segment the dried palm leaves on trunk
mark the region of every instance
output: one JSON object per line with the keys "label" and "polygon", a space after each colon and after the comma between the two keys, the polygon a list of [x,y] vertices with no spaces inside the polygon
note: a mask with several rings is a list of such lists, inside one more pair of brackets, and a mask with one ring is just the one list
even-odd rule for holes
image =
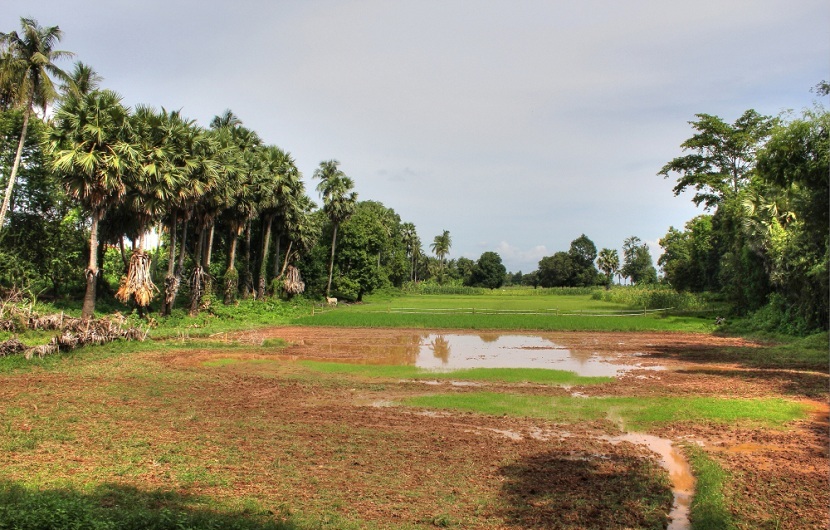
{"label": "dried palm leaves on trunk", "polygon": [[287,267],[285,278],[283,281],[283,286],[286,293],[291,296],[304,292],[305,288],[305,283],[302,281],[299,269],[291,265]]}
{"label": "dried palm leaves on trunk", "polygon": [[150,303],[157,288],[152,281],[150,268],[151,264],[151,256],[143,250],[136,250],[131,256],[128,274],[122,279],[121,284],[116,296],[121,302],[125,303],[133,298],[139,307],[147,307]]}

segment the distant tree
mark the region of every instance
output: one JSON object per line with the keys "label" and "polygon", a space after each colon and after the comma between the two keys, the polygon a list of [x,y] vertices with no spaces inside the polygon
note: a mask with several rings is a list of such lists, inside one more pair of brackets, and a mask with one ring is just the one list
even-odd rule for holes
{"label": "distant tree", "polygon": [[656,283],[657,279],[657,274],[647,244],[641,242],[639,238],[635,236],[631,236],[624,241],[623,249],[624,253],[624,263],[622,269],[622,274],[626,277],[631,279],[632,283],[637,284],[643,284]]}
{"label": "distant tree", "polygon": [[[452,243],[450,233],[448,230],[444,230],[441,235],[435,236],[434,240],[430,247],[438,259],[439,263],[440,275],[443,276],[443,271],[446,257],[449,253]],[[439,282],[443,282],[443,277],[439,278]]]}
{"label": "distant tree", "polygon": [[719,286],[717,276],[720,257],[714,250],[712,216],[708,215],[700,215],[686,223],[684,232],[670,227],[668,233],[658,242],[664,251],[658,260],[658,264],[662,268],[666,282],[678,290],[688,290],[698,292],[706,290],[716,290]]}
{"label": "distant tree", "polygon": [[506,272],[507,272],[498,253],[492,251],[483,253],[475,264],[469,279],[469,285],[479,287],[485,287],[491,289],[495,289],[501,287],[504,283]]}
{"label": "distant tree", "polygon": [[326,296],[330,296],[338,228],[340,224],[349,218],[354,210],[357,200],[357,193],[352,191],[355,183],[338,168],[339,162],[335,160],[321,162],[313,177],[321,179],[317,189],[321,196],[324,204],[323,208],[333,227],[332,234],[331,254],[329,262],[329,272],[326,290]]}
{"label": "distant tree", "polygon": [[464,257],[460,257],[456,260],[454,260],[454,267],[450,267],[454,270],[454,279],[458,279],[465,285],[470,285],[470,281],[475,267],[475,262],[468,258]]}
{"label": "distant tree", "polygon": [[619,269],[620,265],[619,257],[617,251],[607,248],[603,248],[598,255],[597,264],[599,268],[605,276],[606,282],[606,289],[609,290],[613,280],[613,277]]}
{"label": "distant tree", "polygon": [[583,233],[580,237],[571,242],[570,248],[568,252],[571,258],[573,266],[572,276],[569,282],[569,286],[588,286],[595,285],[598,273],[593,261],[597,258],[597,250],[595,244]]}
{"label": "distant tree", "polygon": [[571,286],[576,267],[572,257],[569,253],[560,251],[551,256],[542,258],[539,263],[538,273],[539,285],[543,287],[554,287]]}
{"label": "distant tree", "polygon": [[42,109],[45,115],[47,106],[59,96],[52,80],[52,76],[69,82],[69,76],[55,64],[56,60],[72,56],[71,52],[54,50],[54,45],[62,39],[62,32],[58,26],[41,27],[36,20],[29,18],[20,18],[22,32],[0,33],[0,90],[9,102],[23,109],[23,124],[14,163],[8,181],[0,213],[0,231],[2,229],[9,206],[18,172],[30,118],[35,107]]}

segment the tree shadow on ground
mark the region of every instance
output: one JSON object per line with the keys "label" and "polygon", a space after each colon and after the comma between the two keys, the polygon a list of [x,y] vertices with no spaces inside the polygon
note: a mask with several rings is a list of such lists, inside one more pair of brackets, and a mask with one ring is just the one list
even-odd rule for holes
{"label": "tree shadow on ground", "polygon": [[108,484],[100,485],[90,492],[81,492],[71,488],[35,489],[8,481],[0,481],[0,528],[13,528],[17,530],[82,528],[96,530],[199,529],[260,530],[290,530],[298,528],[289,522],[280,521],[271,513],[257,508],[235,513],[216,511],[204,507],[210,502],[207,498],[160,490],[146,491],[126,485]]}
{"label": "tree shadow on ground", "polygon": [[803,397],[817,398],[827,395],[830,376],[815,372],[800,372],[788,370],[766,369],[714,369],[701,367],[692,369],[678,370],[677,373],[720,377],[724,378],[724,388],[728,388],[728,379],[741,379],[748,382],[761,383],[770,390],[782,394]]}
{"label": "tree shadow on ground", "polygon": [[630,528],[665,529],[673,498],[665,472],[654,462],[645,458],[619,454],[585,455],[574,455],[551,451],[532,456],[501,468],[500,473],[504,479],[502,488],[503,516],[510,524],[533,529]]}

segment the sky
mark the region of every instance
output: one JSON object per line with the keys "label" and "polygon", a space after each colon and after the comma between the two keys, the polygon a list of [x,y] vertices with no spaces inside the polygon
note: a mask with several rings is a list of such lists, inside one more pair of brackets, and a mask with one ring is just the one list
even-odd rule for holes
{"label": "sky", "polygon": [[[704,210],[694,207],[689,194],[673,195],[674,180],[656,175],[663,165],[683,153],[680,144],[695,133],[689,124],[698,112],[716,115],[731,123],[750,107],[768,116],[812,107],[817,98],[809,89],[830,77],[830,3],[825,0],[630,0],[622,1],[506,0],[238,0],[230,3],[198,0],[2,0],[0,32],[20,29],[19,17],[35,18],[42,26],[59,26],[65,35],[57,48],[70,51],[104,77],[103,87],[119,92],[128,106],[142,104],[177,110],[204,125],[228,108],[267,142],[290,152],[304,176],[309,195],[320,204],[312,176],[321,161],[335,159],[354,182],[360,200],[380,201],[416,227],[426,253],[434,237],[449,229],[453,243],[449,257],[477,259],[484,251],[498,251],[509,271],[533,271],[542,257],[570,248],[570,242],[584,233],[600,248],[621,249],[624,238],[635,236],[648,243],[655,261],[661,252],[657,242],[671,226],[679,228]],[[71,71],[71,60],[59,64]]]}

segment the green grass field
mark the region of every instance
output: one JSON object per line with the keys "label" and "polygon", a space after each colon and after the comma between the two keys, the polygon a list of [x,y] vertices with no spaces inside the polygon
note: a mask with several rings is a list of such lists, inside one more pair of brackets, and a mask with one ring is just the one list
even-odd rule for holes
{"label": "green grass field", "polygon": [[714,330],[713,318],[709,315],[689,314],[675,314],[655,308],[648,310],[594,299],[588,294],[577,295],[565,294],[536,295],[495,292],[473,296],[455,295],[408,295],[397,297],[369,297],[364,304],[343,305],[333,308],[316,308],[314,314],[298,318],[295,323],[301,325],[369,327],[406,327],[428,329],[474,329],[541,330],[670,331],[707,332]]}

